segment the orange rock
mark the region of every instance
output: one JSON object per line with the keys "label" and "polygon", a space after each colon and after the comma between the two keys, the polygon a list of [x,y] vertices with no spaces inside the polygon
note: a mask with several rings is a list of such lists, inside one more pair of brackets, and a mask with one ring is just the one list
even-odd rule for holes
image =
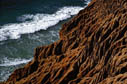
{"label": "orange rock", "polygon": [[127,84],[127,1],[125,0],[93,0],[85,9],[80,11],[75,17],[68,22],[63,25],[61,30],[60,31],[60,39],[56,42],[47,46],[39,47],[35,49],[34,59],[22,68],[15,70],[4,84]]}

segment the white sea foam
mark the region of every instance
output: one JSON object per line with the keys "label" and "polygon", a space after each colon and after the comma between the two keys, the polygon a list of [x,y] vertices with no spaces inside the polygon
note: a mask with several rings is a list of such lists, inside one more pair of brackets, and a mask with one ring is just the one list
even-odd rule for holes
{"label": "white sea foam", "polygon": [[[71,17],[71,16],[76,14],[80,11],[79,10],[83,9],[83,7],[64,7],[62,8],[55,13],[53,14],[44,14],[28,15],[24,15],[18,18],[21,19],[21,20],[26,22],[20,23],[7,24],[3,26],[0,26],[0,41],[6,40],[9,39],[16,39],[20,38],[22,34],[34,33],[34,32],[42,30],[46,30],[47,28],[55,25],[60,21],[64,20]],[[29,21],[24,21],[28,19],[32,19]]]}
{"label": "white sea foam", "polygon": [[91,1],[92,0],[87,0],[87,4],[86,2],[87,6]]}
{"label": "white sea foam", "polygon": [[0,81],[1,82],[2,81],[6,81],[9,76],[10,75],[11,75],[10,71],[8,70],[4,71],[6,70],[2,70],[0,73],[1,78]]}
{"label": "white sea foam", "polygon": [[23,15],[17,18],[18,21],[22,21],[23,22],[24,21],[33,19],[34,15]]}
{"label": "white sea foam", "polygon": [[10,66],[14,66],[27,63],[33,59],[20,59],[22,58],[12,59],[4,58],[2,64],[1,62],[0,67],[2,67],[7,66],[5,67]]}

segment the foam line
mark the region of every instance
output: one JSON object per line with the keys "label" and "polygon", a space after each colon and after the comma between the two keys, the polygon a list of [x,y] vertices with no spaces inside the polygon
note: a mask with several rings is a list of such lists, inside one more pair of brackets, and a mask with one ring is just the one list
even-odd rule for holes
{"label": "foam line", "polygon": [[[0,41],[6,40],[9,39],[16,39],[20,38],[22,34],[34,33],[34,32],[42,30],[45,30],[50,27],[55,25],[61,21],[71,17],[71,16],[76,14],[80,11],[79,10],[83,9],[83,7],[74,7],[70,6],[72,7],[64,7],[58,10],[56,13],[52,14],[44,14],[28,15],[24,15],[20,17],[17,18],[23,21],[24,21],[26,22],[19,23],[7,24],[3,26],[0,26]],[[27,21],[25,20],[30,19],[30,21]]]}
{"label": "foam line", "polygon": [[0,67],[4,67],[7,66],[5,67],[10,66],[14,66],[27,63],[33,59],[20,59],[22,58],[14,59],[10,59],[4,58],[2,64],[0,64]]}

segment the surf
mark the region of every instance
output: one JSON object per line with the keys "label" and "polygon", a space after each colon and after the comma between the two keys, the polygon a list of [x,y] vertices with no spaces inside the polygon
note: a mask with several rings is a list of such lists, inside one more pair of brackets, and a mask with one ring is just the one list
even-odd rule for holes
{"label": "surf", "polygon": [[[83,10],[83,7],[63,7],[53,14],[42,14],[28,15],[30,14],[20,16],[19,18],[18,16],[18,19],[23,21],[24,19],[24,22],[20,23],[7,24],[2,26],[0,26],[0,41],[3,41],[9,39],[16,39],[20,38],[22,34],[25,34],[34,33],[41,30],[45,30],[50,27],[55,25],[61,21],[69,18],[73,15],[77,14],[82,8]],[[30,21],[25,21],[28,19],[30,19]]]}

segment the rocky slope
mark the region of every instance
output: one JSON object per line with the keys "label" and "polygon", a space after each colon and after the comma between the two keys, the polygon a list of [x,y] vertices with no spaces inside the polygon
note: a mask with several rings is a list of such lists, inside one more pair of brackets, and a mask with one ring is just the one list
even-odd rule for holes
{"label": "rocky slope", "polygon": [[63,25],[61,30],[60,33],[60,40],[50,45],[46,46],[39,47],[35,49],[34,59],[22,68],[15,70],[11,75],[7,81],[2,84],[127,84],[127,1],[125,0],[93,0],[85,9],[81,11],[71,20]]}

